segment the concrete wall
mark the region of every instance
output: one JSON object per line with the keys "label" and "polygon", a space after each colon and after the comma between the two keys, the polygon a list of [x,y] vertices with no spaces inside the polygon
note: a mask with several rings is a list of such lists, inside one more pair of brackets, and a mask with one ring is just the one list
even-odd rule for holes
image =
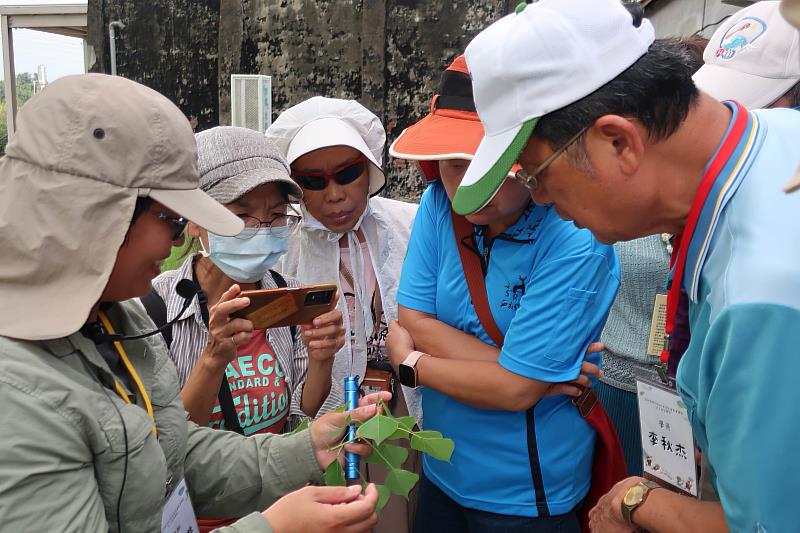
{"label": "concrete wall", "polygon": [[[385,123],[390,143],[404,127],[425,115],[442,70],[480,30],[515,7],[515,0],[205,0],[157,0],[147,3],[130,0],[108,0],[89,3],[90,41],[98,57],[93,71],[109,70],[107,23],[118,19],[127,25],[117,40],[118,73],[144,83],[171,97],[200,129],[230,123],[230,74],[271,74],[273,82],[273,115],[313,95],[355,99],[376,113]],[[389,178],[385,196],[417,200],[424,186],[416,172],[402,161],[386,161]]]}
{"label": "concrete wall", "polygon": [[217,125],[219,106],[217,84],[218,25],[220,0],[150,0],[146,2],[131,0],[97,0],[88,3],[88,42],[94,49],[96,60],[91,70],[95,72],[110,72],[108,22],[115,20],[123,22],[127,27],[117,31],[117,65],[118,73],[152,87],[172,99],[184,112],[199,130]]}
{"label": "concrete wall", "polygon": [[723,3],[721,0],[657,0],[648,11],[648,16],[655,26],[657,37],[683,37],[693,35],[702,28],[707,27],[701,34],[706,37],[710,37],[716,28],[716,23],[742,8]]}
{"label": "concrete wall", "polygon": [[[89,43],[97,54],[93,71],[107,72],[109,68],[107,24],[116,19],[127,25],[117,38],[117,61],[119,74],[147,84],[174,100],[199,130],[230,122],[230,75],[235,73],[272,75],[273,85],[273,117],[292,105],[314,95],[356,99],[381,117],[391,141],[407,126],[425,115],[442,70],[457,54],[461,53],[473,36],[496,19],[513,10],[518,0],[149,0],[89,0]],[[648,11],[659,36],[687,35],[737,9],[715,0],[655,0]],[[419,175],[403,161],[386,161],[388,177],[386,196],[416,200],[424,187]]]}

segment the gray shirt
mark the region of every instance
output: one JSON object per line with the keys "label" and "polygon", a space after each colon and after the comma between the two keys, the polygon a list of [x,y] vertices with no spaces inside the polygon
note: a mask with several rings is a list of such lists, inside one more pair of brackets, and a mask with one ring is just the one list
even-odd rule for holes
{"label": "gray shirt", "polygon": [[619,242],[614,245],[619,256],[621,269],[621,282],[619,291],[610,311],[609,316],[600,338],[606,347],[602,357],[605,376],[602,381],[612,386],[632,392],[636,391],[634,373],[636,369],[654,372],[654,365],[659,362],[658,357],[647,355],[647,349],[654,303],[657,294],[665,292],[666,281],[669,270],[669,254],[665,243],[659,234],[625,242]]}

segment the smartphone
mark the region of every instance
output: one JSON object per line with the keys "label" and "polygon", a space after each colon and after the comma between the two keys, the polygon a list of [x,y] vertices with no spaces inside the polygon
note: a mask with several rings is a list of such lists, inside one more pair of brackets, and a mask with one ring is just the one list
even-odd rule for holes
{"label": "smartphone", "polygon": [[231,317],[249,319],[253,324],[255,329],[263,329],[311,323],[316,317],[333,309],[337,288],[335,284],[320,284],[306,286],[244,291],[237,297],[249,297],[250,305],[243,309],[232,313]]}

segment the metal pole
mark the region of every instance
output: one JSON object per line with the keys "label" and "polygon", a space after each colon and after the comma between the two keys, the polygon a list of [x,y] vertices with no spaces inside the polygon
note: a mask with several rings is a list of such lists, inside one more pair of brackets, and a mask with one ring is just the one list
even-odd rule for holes
{"label": "metal pole", "polygon": [[111,21],[108,26],[109,30],[110,50],[111,72],[112,75],[117,75],[116,53],[115,38],[115,28],[119,28],[121,30],[125,28],[125,26],[122,22],[118,21]]}
{"label": "metal pole", "polygon": [[0,17],[0,32],[2,35],[2,46],[4,69],[7,129],[8,139],[10,140],[15,131],[15,118],[17,109],[16,92],[16,83],[14,63],[13,42],[13,36],[12,29],[9,25],[8,16],[4,15]]}

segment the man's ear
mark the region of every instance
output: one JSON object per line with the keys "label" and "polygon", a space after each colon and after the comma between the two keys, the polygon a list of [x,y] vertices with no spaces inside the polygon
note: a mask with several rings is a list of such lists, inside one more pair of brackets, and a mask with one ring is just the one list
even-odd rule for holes
{"label": "man's ear", "polygon": [[[587,137],[599,145],[600,151],[605,158],[613,158],[620,171],[626,175],[634,175],[641,164],[644,157],[647,132],[639,123],[618,115],[604,115],[596,120],[587,133]],[[593,149],[592,154],[597,153]]]}

